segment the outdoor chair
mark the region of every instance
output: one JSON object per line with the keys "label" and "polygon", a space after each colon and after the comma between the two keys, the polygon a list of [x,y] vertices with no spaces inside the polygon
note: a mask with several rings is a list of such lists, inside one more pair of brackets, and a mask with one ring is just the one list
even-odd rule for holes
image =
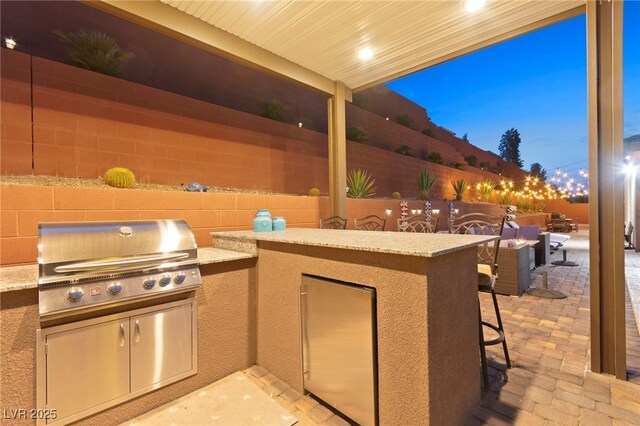
{"label": "outdoor chair", "polygon": [[398,218],[398,231],[403,232],[426,233],[434,233],[436,229],[437,225],[438,218],[432,219],[431,223],[427,222],[426,217],[422,215],[405,218]]}
{"label": "outdoor chair", "polygon": [[333,216],[326,219],[320,219],[320,229],[345,229],[346,227],[347,220],[339,216]]}
{"label": "outdoor chair", "polygon": [[386,222],[386,219],[381,218],[375,215],[370,215],[363,218],[354,220],[355,228],[356,230],[379,231],[384,231]]}
{"label": "outdoor chair", "polygon": [[632,241],[632,237],[634,229],[633,223],[629,222],[629,224],[625,229],[625,236],[624,236],[626,244],[628,245],[624,248],[627,249],[635,249],[635,247]]}
{"label": "outdoor chair", "polygon": [[[479,342],[482,366],[483,382],[485,389],[489,388],[488,372],[485,347],[491,345],[502,344],[506,362],[507,368],[511,368],[505,333],[494,288],[497,277],[497,262],[499,250],[500,240],[481,244],[478,248],[477,256],[478,268],[478,291],[491,294],[498,324],[496,325],[483,321],[480,304],[478,300],[479,331]],[[450,223],[450,232],[456,234],[494,235],[501,236],[504,226],[505,218],[478,213],[473,213],[458,217]],[[483,326],[490,328],[499,336],[491,340],[485,340]]]}
{"label": "outdoor chair", "polygon": [[551,219],[551,231],[554,232],[571,232],[572,228],[570,224],[564,219],[560,218],[561,219]]}

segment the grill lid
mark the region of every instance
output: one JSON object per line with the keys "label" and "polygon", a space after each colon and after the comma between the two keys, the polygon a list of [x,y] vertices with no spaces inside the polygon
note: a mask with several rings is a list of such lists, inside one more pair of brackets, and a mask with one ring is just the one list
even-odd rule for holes
{"label": "grill lid", "polygon": [[159,220],[151,221],[55,223],[39,224],[38,262],[39,266],[39,284],[62,283],[107,276],[114,276],[139,271],[150,271],[189,265],[197,265],[197,248],[194,236],[186,223],[181,220]]}

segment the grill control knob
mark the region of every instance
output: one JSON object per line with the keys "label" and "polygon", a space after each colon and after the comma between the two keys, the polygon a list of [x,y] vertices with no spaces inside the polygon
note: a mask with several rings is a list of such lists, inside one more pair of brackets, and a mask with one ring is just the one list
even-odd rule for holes
{"label": "grill control knob", "polygon": [[183,283],[186,277],[186,275],[182,272],[178,272],[174,279],[175,284],[179,284]]}
{"label": "grill control knob", "polygon": [[160,279],[159,281],[160,285],[161,286],[163,287],[171,283],[171,276],[168,274],[164,274]]}
{"label": "grill control knob", "polygon": [[120,282],[116,282],[111,284],[107,287],[107,291],[112,295],[116,295],[120,293],[122,291],[123,287],[121,283]]}
{"label": "grill control knob", "polygon": [[83,296],[84,292],[81,288],[77,287],[73,287],[68,291],[67,296],[68,300],[72,302],[76,302],[80,300]]}
{"label": "grill control knob", "polygon": [[154,287],[156,283],[156,280],[153,278],[147,278],[143,283],[143,287],[146,289],[150,289]]}

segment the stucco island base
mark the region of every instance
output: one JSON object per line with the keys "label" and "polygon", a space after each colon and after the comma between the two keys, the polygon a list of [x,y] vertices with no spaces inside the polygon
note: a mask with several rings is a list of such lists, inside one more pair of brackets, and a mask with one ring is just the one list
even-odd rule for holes
{"label": "stucco island base", "polygon": [[471,247],[434,257],[423,257],[262,241],[258,241],[257,290],[257,362],[298,391],[303,392],[302,358],[299,296],[302,273],[374,287],[377,293],[377,320],[379,421],[381,425],[464,424],[480,402],[480,389],[476,271],[476,247]]}

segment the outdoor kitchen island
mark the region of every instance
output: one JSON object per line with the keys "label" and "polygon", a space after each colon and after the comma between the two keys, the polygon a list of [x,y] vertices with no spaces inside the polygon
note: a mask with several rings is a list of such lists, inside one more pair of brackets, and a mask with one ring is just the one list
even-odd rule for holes
{"label": "outdoor kitchen island", "polygon": [[464,424],[480,402],[480,368],[478,342],[478,310],[476,254],[477,245],[496,237],[486,236],[310,229],[289,229],[284,231],[258,233],[246,231],[212,233],[214,247],[257,254],[257,331],[257,363],[300,392],[304,392],[300,288],[303,274],[373,288],[376,294],[375,323],[377,350],[377,387],[379,424]]}

